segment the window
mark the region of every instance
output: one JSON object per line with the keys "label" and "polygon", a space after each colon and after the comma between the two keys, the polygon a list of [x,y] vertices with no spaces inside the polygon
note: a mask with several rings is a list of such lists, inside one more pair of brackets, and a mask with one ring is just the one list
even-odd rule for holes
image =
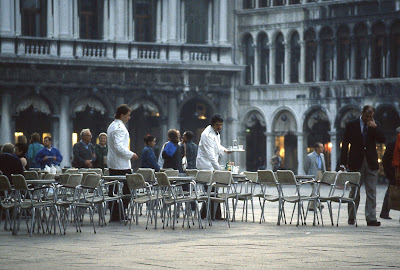
{"label": "window", "polygon": [[372,46],[372,78],[381,78],[385,77],[386,63],[386,48],[385,25],[382,23],[378,23],[372,26],[372,40],[371,44]]}
{"label": "window", "polygon": [[79,6],[78,10],[79,18],[79,31],[81,39],[102,39],[103,31],[103,0],[79,0]]}
{"label": "window", "polygon": [[41,37],[45,37],[47,34],[47,0],[21,0],[20,5],[21,9],[21,13],[22,23],[21,25],[22,35],[26,36]]}
{"label": "window", "polygon": [[254,8],[254,4],[253,1],[255,0],[243,0],[243,9],[250,9]]}
{"label": "window", "polygon": [[151,0],[133,0],[135,27],[135,41],[144,42],[153,42],[155,39],[156,18],[155,14],[156,10],[155,3],[157,1]]}
{"label": "window", "polygon": [[284,62],[285,53],[284,42],[284,38],[282,33],[279,33],[276,38],[275,41],[275,83],[278,84],[283,84],[284,82],[285,67]]}
{"label": "window", "polygon": [[400,77],[400,22],[399,22],[392,24],[391,31],[391,39],[390,37],[391,43],[390,52],[391,60],[390,64],[391,70],[391,76],[394,77]]}
{"label": "window", "polygon": [[270,4],[269,5],[270,1],[271,0],[259,0],[259,6],[260,8],[264,7],[268,7]]}
{"label": "window", "polygon": [[356,55],[356,79],[363,79],[367,78],[368,58],[368,48],[367,29],[365,25],[363,24],[359,24],[355,29],[355,43],[356,49],[355,47]]}
{"label": "window", "polygon": [[321,37],[321,54],[322,66],[321,81],[331,81],[333,78],[333,67],[334,49],[333,34],[331,29],[327,27],[321,30],[320,39]]}
{"label": "window", "polygon": [[350,70],[351,48],[350,36],[350,32],[347,26],[342,26],[338,28],[337,37],[338,41],[337,62],[337,79],[340,80],[345,80],[349,79]]}
{"label": "window", "polygon": [[273,1],[273,6],[283,6],[285,4],[285,0],[270,0]]}
{"label": "window", "polygon": [[306,82],[314,82],[316,79],[316,58],[317,44],[315,39],[316,37],[314,30],[310,29],[305,33],[305,38],[306,54],[305,56],[306,60],[306,64],[305,62],[306,68],[305,72],[306,78]]}
{"label": "window", "polygon": [[300,59],[300,53],[299,34],[296,32],[292,35],[290,43],[291,50],[290,69],[291,69],[290,76],[290,82],[295,83],[299,82]]}
{"label": "window", "polygon": [[248,85],[252,85],[254,82],[254,55],[253,38],[249,35],[247,35],[244,39],[244,53],[245,51],[244,58],[246,67],[245,70],[245,83]]}
{"label": "window", "polygon": [[259,58],[260,56],[259,62],[260,66],[259,70],[260,74],[260,84],[265,84],[269,83],[269,57],[270,52],[268,44],[268,38],[266,34],[263,34],[259,36],[258,40],[258,44],[257,48],[259,49]]}
{"label": "window", "polygon": [[206,43],[207,32],[208,10],[208,1],[204,0],[185,0],[185,10],[186,34],[186,42],[193,44],[202,44]]}

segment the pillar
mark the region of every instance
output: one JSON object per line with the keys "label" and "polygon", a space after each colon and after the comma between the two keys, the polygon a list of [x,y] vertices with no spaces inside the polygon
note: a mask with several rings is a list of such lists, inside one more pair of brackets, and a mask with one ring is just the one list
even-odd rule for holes
{"label": "pillar", "polygon": [[0,11],[0,35],[3,36],[14,36],[15,34],[15,28],[14,13],[15,15],[14,8],[14,0],[4,0],[0,1]]}
{"label": "pillar", "polygon": [[332,80],[335,81],[337,80],[337,51],[338,51],[337,49],[339,45],[338,44],[338,40],[334,38],[333,41],[334,46],[333,51],[334,49],[333,56],[333,69]]}
{"label": "pillar", "polygon": [[208,8],[207,21],[208,19],[207,28],[207,44],[212,44],[213,42],[213,0],[209,0],[208,3]]}
{"label": "pillar", "polygon": [[168,5],[168,0],[159,0],[162,1],[162,8],[161,13],[162,13],[161,38],[161,42],[167,42],[168,38],[169,27],[168,18],[168,10],[169,12]]}
{"label": "pillar", "polygon": [[0,144],[11,143],[13,143],[11,129],[10,125],[11,119],[11,95],[7,93],[3,93],[1,99],[1,111],[0,132]]}
{"label": "pillar", "polygon": [[332,171],[336,170],[336,166],[338,157],[338,150],[337,137],[337,133],[335,129],[334,131],[330,132],[329,131],[330,136],[331,144],[332,142],[331,157],[331,165],[330,163],[331,171]]}
{"label": "pillar", "polygon": [[178,129],[179,131],[178,115],[177,104],[177,100],[176,95],[172,95],[172,93],[168,98],[168,122],[167,120],[168,125],[167,129]]}
{"label": "pillar", "polygon": [[291,65],[291,52],[290,41],[288,41],[284,44],[285,50],[285,56],[284,63],[285,61],[284,76],[284,82],[285,84],[289,84],[290,83],[291,71],[290,67]]}
{"label": "pillar", "polygon": [[[68,20],[72,23],[70,23],[74,39],[78,39],[80,34],[79,25],[78,5],[78,0],[73,0],[73,5],[72,9],[73,11],[72,16],[72,21],[70,20]],[[70,5],[70,1],[68,1],[69,3]],[[70,17],[71,19],[71,14]],[[63,22],[62,20],[61,22]]]}
{"label": "pillar", "polygon": [[275,150],[274,139],[275,137],[273,133],[271,132],[267,132],[265,133],[266,139],[266,158],[265,156],[266,164],[266,169],[271,170],[272,170],[272,165],[270,164],[270,160],[273,155],[273,151]]}
{"label": "pillar", "polygon": [[372,78],[372,36],[370,35],[368,35],[368,66],[367,71],[368,69],[367,77],[368,79]]}
{"label": "pillar", "polygon": [[269,64],[269,75],[270,83],[268,84],[272,85],[275,84],[275,51],[275,47],[274,43],[270,43],[269,58],[270,63]]}
{"label": "pillar", "polygon": [[177,18],[178,20],[177,12],[178,8],[177,4],[178,4],[177,0],[169,0],[168,3],[168,42],[172,43],[176,43],[177,41]]}
{"label": "pillar", "polygon": [[109,11],[109,5],[108,0],[104,0],[103,4],[103,40],[109,40],[109,15],[108,17]]}
{"label": "pillar", "polygon": [[127,22],[126,17],[126,13],[124,0],[116,0],[115,5],[115,9],[116,17],[115,15],[116,20],[115,25],[115,40],[121,41],[126,40],[125,30],[126,28]]}
{"label": "pillar", "polygon": [[161,42],[161,37],[162,17],[162,0],[157,0],[156,5],[156,41],[157,43]]}
{"label": "pillar", "polygon": [[316,71],[315,81],[318,82],[320,81],[321,69],[321,43],[319,39],[316,40],[317,45],[316,60],[316,68],[315,73]]}
{"label": "pillar", "polygon": [[108,17],[109,25],[109,32],[108,37],[109,35],[109,40],[115,40],[116,34],[116,15],[116,2],[114,1],[110,1],[109,4],[109,19]]}
{"label": "pillar", "polygon": [[220,6],[219,15],[219,43],[222,44],[226,44],[227,42],[227,25],[228,19],[227,12],[228,14],[227,5],[227,0],[220,0],[219,2]]}
{"label": "pillar", "polygon": [[303,166],[304,152],[304,146],[303,133],[299,132],[297,135],[297,142],[298,154],[297,152],[298,167],[297,174],[302,175],[300,174],[304,174]]}
{"label": "pillar", "polygon": [[[48,38],[52,38],[53,37],[54,29],[54,22],[53,11],[52,2],[51,0],[47,0],[47,36]],[[17,2],[19,2],[18,0]]]}
{"label": "pillar", "polygon": [[259,55],[260,53],[259,49],[261,49],[257,47],[257,41],[256,44],[253,44],[254,52],[254,85],[260,85],[260,66],[259,61],[260,63]]}
{"label": "pillar", "polygon": [[352,80],[356,79],[356,41],[354,37],[352,37],[351,40],[351,78]]}
{"label": "pillar", "polygon": [[63,156],[63,160],[61,164],[62,167],[66,166],[70,166],[72,144],[72,140],[71,136],[72,136],[69,113],[69,109],[70,103],[69,96],[63,95],[60,100],[61,101],[60,105],[59,136],[59,150]]}
{"label": "pillar", "polygon": [[14,2],[15,4],[15,34],[16,36],[20,36],[21,34],[21,22],[22,22],[21,18],[20,5],[20,1],[16,1]]}
{"label": "pillar", "polygon": [[306,66],[305,64],[306,60],[306,43],[304,40],[300,40],[302,41],[299,41],[300,47],[300,76],[299,81],[300,83],[304,83],[305,82]]}

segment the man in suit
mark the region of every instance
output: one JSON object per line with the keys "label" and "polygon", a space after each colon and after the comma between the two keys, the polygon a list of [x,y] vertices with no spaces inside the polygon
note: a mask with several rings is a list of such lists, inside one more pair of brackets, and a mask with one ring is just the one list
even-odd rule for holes
{"label": "man in suit", "polygon": [[[324,147],[322,143],[318,142],[314,144],[314,151],[308,154],[305,159],[304,166],[304,170],[307,176],[308,175],[314,175],[316,180],[320,180],[322,179],[322,175],[325,171],[326,169],[323,151],[324,151]],[[309,210],[313,210],[314,208],[313,202],[310,202],[310,205]]]}
{"label": "man in suit", "polygon": [[[368,227],[369,226],[380,226],[381,223],[376,219],[376,186],[378,178],[378,171],[379,167],[378,162],[378,157],[376,147],[376,143],[385,143],[385,138],[383,133],[377,125],[374,119],[375,108],[371,105],[365,105],[362,110],[362,114],[360,118],[347,123],[344,135],[341,152],[341,168],[346,168],[350,171],[356,171],[361,173],[360,185],[365,184],[366,194],[366,201],[365,214]],[[360,199],[360,193],[358,192],[355,203],[356,203],[356,208],[355,210],[352,204],[348,204],[348,224],[351,225],[355,224],[355,220],[356,212],[358,208]],[[350,196],[354,196],[356,187],[351,187]],[[349,150],[349,145],[351,146]]]}
{"label": "man in suit", "polygon": [[83,129],[80,134],[81,138],[81,140],[74,145],[73,148],[73,166],[79,168],[93,168],[94,163],[96,160],[96,156],[94,147],[91,143],[92,135],[90,129]]}

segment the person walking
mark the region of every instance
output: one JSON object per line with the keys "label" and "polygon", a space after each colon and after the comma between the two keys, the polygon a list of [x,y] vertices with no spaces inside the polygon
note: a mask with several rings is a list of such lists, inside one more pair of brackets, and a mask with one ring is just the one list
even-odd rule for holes
{"label": "person walking", "polygon": [[[371,105],[365,105],[362,110],[362,114],[360,118],[347,123],[342,144],[341,155],[341,168],[346,168],[350,171],[356,171],[361,173],[360,186],[365,183],[366,197],[365,215],[368,226],[380,226],[381,224],[376,218],[376,186],[378,178],[378,171],[379,167],[376,147],[376,143],[384,143],[385,139],[384,134],[378,126],[374,119],[375,108]],[[355,225],[355,219],[360,200],[360,192],[358,192],[355,200],[356,208],[355,210],[352,203],[348,203],[348,225]],[[350,197],[355,196],[356,187],[352,186],[350,193]]]}

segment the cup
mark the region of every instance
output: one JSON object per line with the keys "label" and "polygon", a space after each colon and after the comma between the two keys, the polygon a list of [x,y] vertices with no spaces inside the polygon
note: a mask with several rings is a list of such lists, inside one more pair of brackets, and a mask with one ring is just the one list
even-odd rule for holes
{"label": "cup", "polygon": [[243,145],[239,145],[238,148],[239,146],[239,150],[244,150]]}
{"label": "cup", "polygon": [[233,150],[237,150],[238,146],[238,141],[237,140],[233,140]]}

